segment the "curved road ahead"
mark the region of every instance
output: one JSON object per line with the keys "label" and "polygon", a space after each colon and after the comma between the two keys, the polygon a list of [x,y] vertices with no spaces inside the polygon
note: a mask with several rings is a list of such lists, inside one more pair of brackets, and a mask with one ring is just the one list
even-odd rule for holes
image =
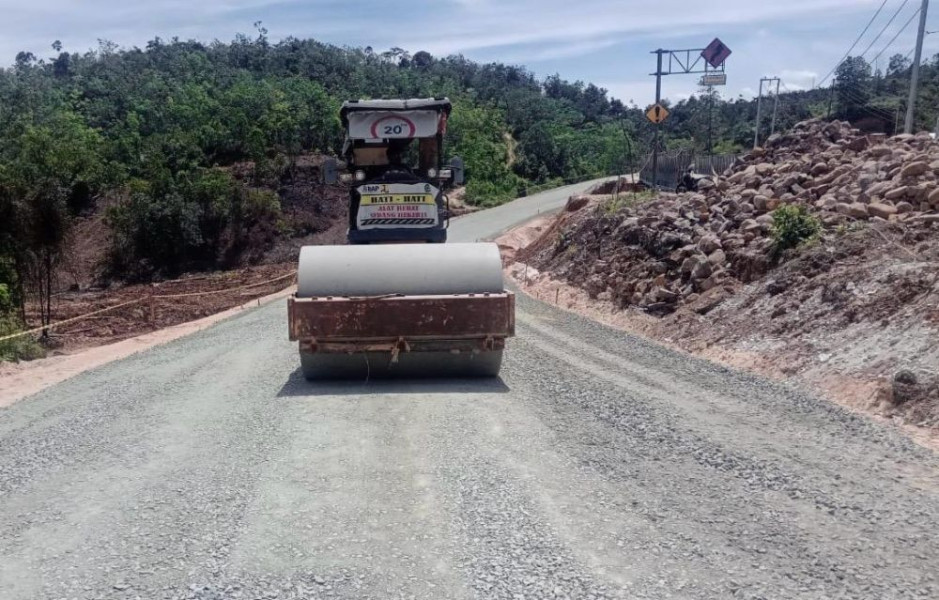
{"label": "curved road ahead", "polygon": [[[519,337],[511,341],[501,381],[307,383],[300,377],[295,346],[287,341],[285,301],[277,301],[199,333],[81,375],[0,411],[0,599],[62,598],[96,599],[361,598],[381,599],[800,598],[939,598],[939,462],[893,432],[793,390],[687,357],[523,297],[518,306]],[[454,221],[453,240],[484,238],[541,210],[556,209],[573,189],[568,188]]]}

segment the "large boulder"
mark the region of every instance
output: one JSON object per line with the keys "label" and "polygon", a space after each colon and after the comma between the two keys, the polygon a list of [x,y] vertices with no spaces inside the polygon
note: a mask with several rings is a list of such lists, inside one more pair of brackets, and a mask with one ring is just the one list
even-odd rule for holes
{"label": "large boulder", "polygon": [[885,219],[888,219],[892,216],[898,214],[898,209],[894,205],[879,203],[872,203],[866,206],[868,212],[871,216],[878,217]]}
{"label": "large boulder", "polygon": [[901,169],[900,174],[901,178],[911,178],[921,176],[930,170],[929,163],[922,161],[916,161],[908,164]]}
{"label": "large boulder", "polygon": [[868,206],[862,203],[855,202],[849,205],[847,215],[853,218],[865,220],[869,218]]}
{"label": "large boulder", "polygon": [[714,235],[706,235],[699,240],[697,246],[700,251],[707,255],[712,254],[715,250],[721,249],[722,245],[720,238]]}

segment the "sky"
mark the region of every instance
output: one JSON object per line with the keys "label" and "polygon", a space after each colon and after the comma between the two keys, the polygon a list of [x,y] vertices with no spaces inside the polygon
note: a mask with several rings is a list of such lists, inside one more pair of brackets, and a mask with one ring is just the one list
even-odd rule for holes
{"label": "sky", "polygon": [[[425,50],[436,56],[460,53],[473,60],[524,65],[541,77],[557,73],[566,79],[596,83],[626,103],[647,106],[654,100],[655,49],[701,49],[717,36],[734,52],[726,62],[728,85],[720,90],[724,97],[754,97],[761,77],[779,76],[787,90],[807,89],[824,78],[835,66],[881,6],[881,12],[852,54],[857,55],[869,46],[868,60],[883,52],[878,64],[883,68],[891,55],[913,50],[918,17],[902,30],[920,4],[920,0],[601,0],[146,0],[0,0],[0,63],[11,64],[16,53],[25,49],[44,59],[54,55],[50,44],[59,39],[67,52],[83,52],[96,47],[100,38],[126,47],[143,46],[153,37],[229,41],[238,33],[255,34],[253,23],[261,20],[272,42],[289,36],[314,39],[343,46],[372,46],[377,52],[397,46],[413,52]],[[674,75],[663,79],[663,96],[676,101],[696,92],[698,75]],[[939,52],[939,33],[926,36],[924,58]],[[939,29],[939,6],[934,6],[927,19],[927,30]]]}

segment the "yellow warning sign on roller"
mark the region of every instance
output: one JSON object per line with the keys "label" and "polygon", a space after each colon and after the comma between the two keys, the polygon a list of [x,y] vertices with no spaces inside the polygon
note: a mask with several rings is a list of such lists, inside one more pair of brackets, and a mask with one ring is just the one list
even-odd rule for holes
{"label": "yellow warning sign on roller", "polygon": [[648,109],[646,113],[647,118],[654,124],[659,124],[666,120],[670,113],[665,107],[660,104],[655,104]]}

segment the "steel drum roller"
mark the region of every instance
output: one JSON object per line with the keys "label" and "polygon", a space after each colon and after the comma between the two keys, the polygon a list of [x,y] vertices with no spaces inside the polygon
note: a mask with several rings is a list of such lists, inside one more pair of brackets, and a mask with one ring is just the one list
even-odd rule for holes
{"label": "steel drum roller", "polygon": [[438,295],[500,293],[504,290],[501,259],[498,246],[492,243],[455,244],[407,244],[332,246],[308,246],[301,249],[299,261],[297,296],[303,298],[333,296],[378,296],[390,294],[413,295]]}

